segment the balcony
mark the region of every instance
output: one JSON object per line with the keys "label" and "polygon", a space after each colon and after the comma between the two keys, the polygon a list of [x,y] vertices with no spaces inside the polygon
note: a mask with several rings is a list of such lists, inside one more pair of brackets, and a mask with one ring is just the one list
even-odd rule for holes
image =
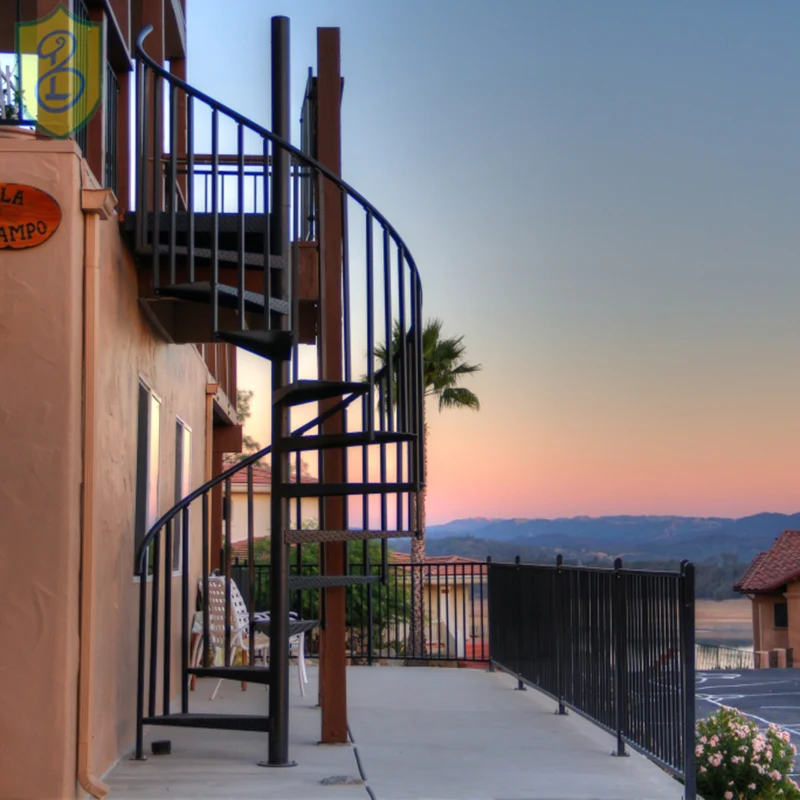
{"label": "balcony", "polygon": [[[347,687],[352,744],[348,746],[318,746],[320,725],[315,668],[311,666],[305,698],[301,698],[295,679],[291,684],[291,754],[299,765],[290,769],[265,769],[256,765],[266,754],[266,737],[258,733],[187,729],[151,730],[146,741],[170,739],[171,755],[149,756],[147,763],[124,760],[106,777],[117,800],[146,800],[160,798],[304,798],[406,800],[417,798],[464,800],[471,798],[595,798],[605,800],[675,800],[682,795],[682,785],[636,752],[629,758],[611,758],[615,739],[577,715],[556,716],[552,700],[535,691],[515,692],[516,680],[502,673],[466,669],[365,667],[349,667]],[[267,713],[267,690],[252,684],[244,693],[237,682],[224,681],[214,701],[209,700],[216,681],[201,678],[195,691],[197,708],[207,713]],[[358,783],[336,784],[337,778]]]}

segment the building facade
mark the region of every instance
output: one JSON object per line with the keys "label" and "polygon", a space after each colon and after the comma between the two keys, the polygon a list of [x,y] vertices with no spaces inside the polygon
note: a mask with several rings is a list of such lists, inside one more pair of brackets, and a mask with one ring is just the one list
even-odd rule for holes
{"label": "building facade", "polygon": [[[106,78],[102,103],[88,125],[69,139],[54,140],[30,127],[0,125],[0,184],[25,187],[19,202],[44,192],[59,219],[48,240],[31,247],[11,247],[10,236],[0,237],[0,381],[4,388],[0,414],[0,477],[3,524],[0,570],[3,590],[2,632],[6,643],[0,706],[0,798],[70,798],[100,791],[102,776],[132,744],[135,724],[136,617],[139,583],[133,556],[139,541],[161,513],[210,477],[216,448],[236,450],[242,436],[233,410],[236,394],[235,347],[222,343],[176,344],[167,340],[142,310],[139,267],[118,219],[129,207],[127,93],[133,72],[131,30],[145,21],[153,25],[175,67],[185,58],[182,4],[123,1],[85,4],[78,0],[60,7],[99,23],[104,33]],[[0,2],[0,52],[12,51],[18,3]],[[37,19],[57,10],[59,3],[21,2],[22,22]],[[177,585],[185,562],[176,537],[168,565]],[[198,548],[186,555],[195,584],[201,567]],[[10,211],[0,211],[11,233]],[[177,663],[169,680],[179,681]]]}

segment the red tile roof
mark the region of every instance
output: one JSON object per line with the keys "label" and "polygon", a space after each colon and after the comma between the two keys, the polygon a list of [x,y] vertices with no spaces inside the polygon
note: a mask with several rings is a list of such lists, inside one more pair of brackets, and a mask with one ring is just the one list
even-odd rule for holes
{"label": "red tile roof", "polygon": [[785,584],[800,579],[800,531],[788,530],[779,536],[769,551],[758,554],[734,587],[734,591],[750,594],[775,591]]}
{"label": "red tile roof", "polygon": [[[272,481],[271,467],[268,465],[260,465],[258,466],[253,466],[253,481],[255,486],[262,485],[271,485]],[[247,472],[247,468],[243,468],[231,477],[231,483],[237,485],[246,485],[248,481]],[[306,473],[303,473],[301,477],[301,483],[317,483],[319,479]],[[290,481],[293,483],[297,481],[293,466]]]}

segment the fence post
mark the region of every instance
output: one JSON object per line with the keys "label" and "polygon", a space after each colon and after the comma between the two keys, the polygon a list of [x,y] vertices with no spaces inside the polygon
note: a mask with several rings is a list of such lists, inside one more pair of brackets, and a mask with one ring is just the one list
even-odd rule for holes
{"label": "fence post", "polygon": [[693,564],[685,560],[681,562],[680,603],[681,644],[683,667],[684,729],[683,753],[685,790],[685,800],[695,800],[696,796],[695,710],[695,691],[696,687],[695,670],[695,568]]}
{"label": "fence post", "polygon": [[567,714],[563,699],[564,687],[562,640],[563,610],[562,606],[563,602],[562,592],[560,592],[563,561],[563,555],[558,554],[556,558],[556,567],[553,584],[553,617],[555,625],[556,655],[556,672],[558,708],[557,714],[562,715]]}
{"label": "fence post", "polygon": [[486,617],[489,621],[489,629],[488,633],[489,647],[489,663],[488,672],[495,672],[494,663],[492,656],[491,639],[492,635],[491,624],[491,592],[489,591],[490,581],[490,576],[492,561],[490,554],[486,559],[487,566],[486,569],[486,577],[487,597],[486,595],[487,612]]}
{"label": "fence post", "polygon": [[[369,583],[366,585],[367,591],[368,633],[368,653],[367,662],[369,666],[373,666],[374,635],[373,637],[374,614],[373,605],[373,584]],[[368,562],[364,567],[365,575],[368,569],[371,573],[371,566]],[[388,599],[388,581],[387,583],[387,601]]]}
{"label": "fence post", "polygon": [[522,580],[522,573],[520,565],[521,559],[518,554],[515,558],[516,571],[515,569],[517,592],[518,622],[517,628],[518,630],[517,643],[517,670],[518,684],[515,690],[520,691],[526,691],[526,687],[523,683],[521,673],[521,662],[522,640],[524,629],[524,614],[523,603]]}
{"label": "fence post", "polygon": [[616,558],[614,564],[615,573],[614,588],[612,595],[612,622],[614,634],[613,640],[614,644],[615,684],[614,689],[615,697],[617,748],[613,755],[619,757],[625,757],[629,754],[625,751],[624,730],[627,717],[627,691],[626,687],[627,667],[627,642],[626,625],[627,593],[621,572],[622,568],[622,558]]}

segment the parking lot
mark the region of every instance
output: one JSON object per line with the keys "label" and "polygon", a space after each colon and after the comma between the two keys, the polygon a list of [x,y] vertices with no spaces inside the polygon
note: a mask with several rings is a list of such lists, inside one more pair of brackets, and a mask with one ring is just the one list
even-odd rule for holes
{"label": "parking lot", "polygon": [[[723,705],[736,708],[756,722],[760,728],[766,728],[771,722],[790,732],[793,743],[800,749],[800,669],[772,669],[733,672],[723,671],[702,672],[697,674],[697,719],[704,718]],[[794,777],[800,774],[800,764],[796,763]]]}

